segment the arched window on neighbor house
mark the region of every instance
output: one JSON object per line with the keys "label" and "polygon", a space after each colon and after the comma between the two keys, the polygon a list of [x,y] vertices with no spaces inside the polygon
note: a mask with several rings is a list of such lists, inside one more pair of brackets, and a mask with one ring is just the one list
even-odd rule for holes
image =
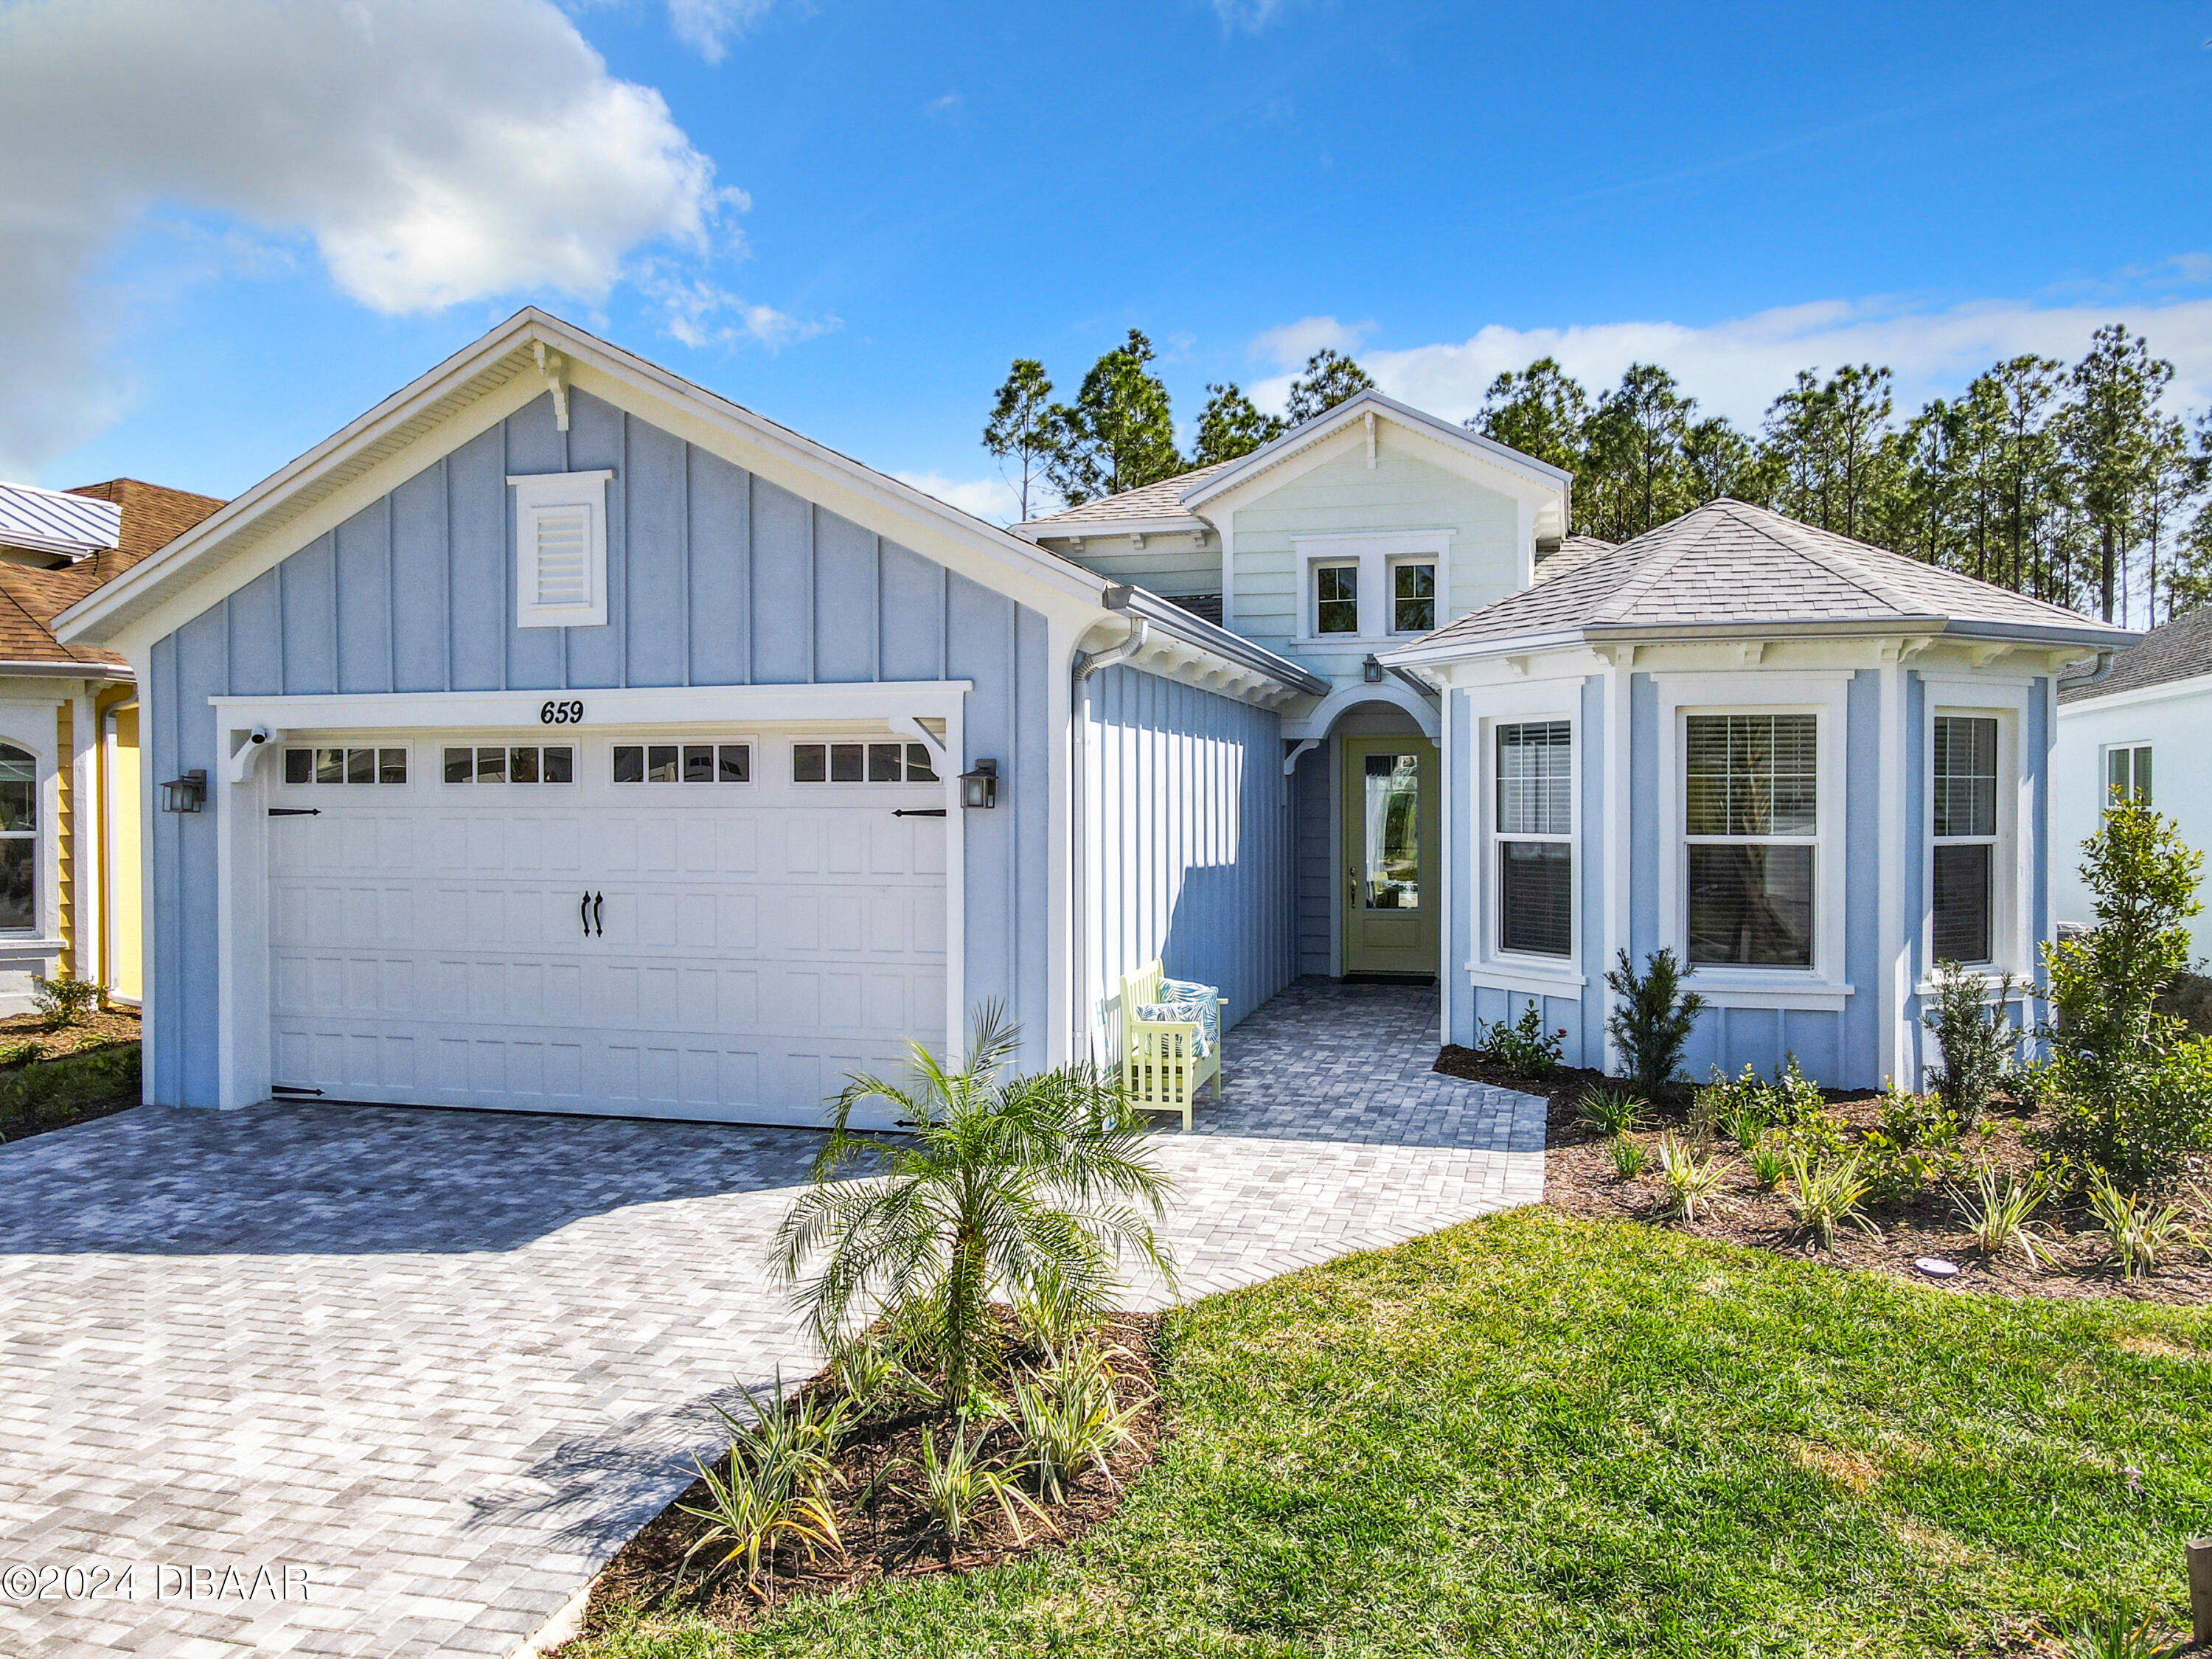
{"label": "arched window on neighbor house", "polygon": [[37,926],[36,896],[38,782],[38,764],[34,756],[14,746],[0,744],[0,932],[35,932]]}

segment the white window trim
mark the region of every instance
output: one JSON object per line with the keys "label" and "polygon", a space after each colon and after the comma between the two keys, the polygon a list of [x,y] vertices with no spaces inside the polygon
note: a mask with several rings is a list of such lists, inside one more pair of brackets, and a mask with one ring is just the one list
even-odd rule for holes
{"label": "white window trim", "polygon": [[[514,491],[516,626],[522,628],[591,627],[608,624],[606,484],[614,476],[611,469],[563,473],[509,476],[506,481]],[[583,507],[587,520],[586,557],[589,597],[583,604],[545,605],[538,603],[538,522],[547,511]]]}
{"label": "white window trim", "polygon": [[[1840,1009],[1854,989],[1845,978],[1847,704],[1850,674],[1846,672],[1794,673],[1748,671],[1705,674],[1655,674],[1658,703],[1658,806],[1662,846],[1659,864],[1659,939],[1685,965],[1685,981],[1715,1006]],[[1816,766],[1814,947],[1810,968],[1689,965],[1686,914],[1688,842],[1685,830],[1686,719],[1692,714],[1811,714],[1816,716]]]}
{"label": "white window trim", "polygon": [[[1578,996],[1589,983],[1583,960],[1584,861],[1581,847],[1583,743],[1581,714],[1582,679],[1577,678],[1523,687],[1488,689],[1480,694],[1481,713],[1475,723],[1474,800],[1469,819],[1475,830],[1476,870],[1470,933],[1474,952],[1464,966],[1472,984],[1488,988],[1560,996]],[[1564,720],[1570,726],[1571,829],[1566,838],[1572,852],[1571,953],[1564,957],[1504,951],[1498,945],[1499,893],[1496,792],[1496,732],[1501,726]]]}
{"label": "white window trim", "polygon": [[[756,732],[700,731],[672,735],[650,732],[641,734],[611,733],[600,750],[608,787],[625,791],[650,789],[659,793],[655,798],[664,798],[676,791],[728,793],[755,790],[759,785],[763,741]],[[715,780],[702,781],[678,778],[672,783],[618,783],[613,779],[614,751],[619,746],[672,745],[681,748],[684,744],[743,745],[748,750],[749,778],[741,782]],[[580,781],[584,772],[580,760],[575,776]]]}
{"label": "white window trim", "polygon": [[[1389,626],[1395,620],[1391,570],[1401,562],[1433,562],[1436,567],[1436,617],[1438,627],[1449,620],[1448,597],[1450,591],[1450,547],[1456,532],[1453,527],[1296,536],[1291,538],[1299,588],[1299,619],[1292,646],[1312,649],[1379,647],[1420,636],[1418,632],[1399,633]],[[1357,565],[1358,631],[1350,634],[1322,634],[1318,631],[1316,569],[1323,565]]]}
{"label": "white window trim", "polygon": [[[811,795],[818,793],[827,795],[876,793],[890,790],[928,790],[942,788],[945,781],[944,754],[931,752],[930,763],[939,773],[935,781],[902,779],[897,782],[862,780],[799,781],[796,776],[795,752],[799,746],[814,744],[860,744],[864,749],[869,744],[895,742],[904,745],[916,741],[911,734],[895,730],[887,736],[880,732],[795,733],[780,745],[783,783]],[[956,774],[950,781],[957,788],[960,780]],[[757,769],[760,750],[755,750]],[[932,750],[933,745],[923,744],[925,750]]]}
{"label": "white window trim", "polygon": [[[2151,750],[2155,753],[2158,744],[2148,736],[2134,739],[2099,743],[2097,752],[2098,772],[2094,786],[2099,803],[2100,815],[2111,804],[2109,757],[2115,750]],[[2155,793],[2157,787],[2154,760],[2153,805],[2155,809]],[[2130,799],[2133,798],[2133,764],[2130,761]]]}
{"label": "white window trim", "polygon": [[1917,995],[1934,995],[1933,897],[1934,815],[1933,732],[1937,715],[1995,717],[1998,722],[1998,823],[1992,866],[1992,961],[1973,965],[1992,987],[2008,972],[2017,981],[2033,975],[2036,959],[2030,908],[2034,884],[2031,838],[2021,830],[2033,821],[2033,787],[2020,762],[2031,688],[2027,683],[1923,675],[1921,873]]}
{"label": "white window trim", "polygon": [[[28,841],[32,846],[33,887],[30,924],[25,927],[0,929],[0,950],[20,953],[27,947],[52,939],[58,947],[59,841],[48,834],[46,825],[58,821],[60,775],[54,756],[25,741],[0,736],[0,744],[28,757],[33,764],[33,827],[28,831],[4,831],[6,840]],[[44,709],[49,727],[55,725],[50,705]]]}
{"label": "white window trim", "polygon": [[[1447,621],[1443,609],[1445,599],[1443,583],[1446,574],[1441,556],[1425,553],[1390,555],[1386,558],[1383,576],[1384,602],[1388,609],[1387,619],[1394,639],[1419,638]],[[1431,623],[1429,629],[1401,629],[1397,628],[1395,577],[1400,568],[1410,565],[1428,565],[1432,570]]]}

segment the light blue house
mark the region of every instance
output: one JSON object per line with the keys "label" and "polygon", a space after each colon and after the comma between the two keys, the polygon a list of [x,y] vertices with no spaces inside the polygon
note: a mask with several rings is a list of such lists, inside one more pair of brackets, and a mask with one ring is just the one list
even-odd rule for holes
{"label": "light blue house", "polygon": [[1030,1064],[1106,1050],[1118,976],[1152,957],[1223,989],[1234,1022],[1302,973],[1437,979],[1440,1037],[1539,996],[1584,1063],[1602,1059],[1603,962],[1673,939],[1714,1001],[1698,1060],[1771,1062],[1784,1044],[1837,1081],[1914,1073],[1913,1002],[1933,924],[1957,932],[1967,867],[1986,868],[1987,963],[2014,966],[2045,928],[2043,782],[2051,676],[2112,630],[1724,502],[1618,550],[1569,540],[1566,474],[1369,392],[1240,460],[1006,531],[980,522],[537,311],[524,311],[58,619],[62,637],[123,653],[143,689],[147,781],[149,1099],[227,1107],[279,1097],[806,1122],[848,1071],[896,1065],[906,1040],[954,1047],[967,1010],[997,999],[1021,1022]]}

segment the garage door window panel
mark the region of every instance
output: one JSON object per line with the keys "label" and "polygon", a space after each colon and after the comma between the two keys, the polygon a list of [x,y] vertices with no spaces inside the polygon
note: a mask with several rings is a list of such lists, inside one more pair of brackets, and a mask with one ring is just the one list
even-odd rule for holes
{"label": "garage door window panel", "polygon": [[801,742],[793,744],[792,776],[794,783],[933,783],[939,781],[927,746],[918,742]]}
{"label": "garage door window panel", "polygon": [[408,750],[404,747],[317,748],[289,746],[284,751],[283,778],[287,785],[324,784],[405,784],[408,774]]}
{"label": "garage door window panel", "polygon": [[744,784],[750,781],[750,746],[744,743],[717,740],[678,744],[617,744],[612,749],[611,779],[617,786],[643,783]]}

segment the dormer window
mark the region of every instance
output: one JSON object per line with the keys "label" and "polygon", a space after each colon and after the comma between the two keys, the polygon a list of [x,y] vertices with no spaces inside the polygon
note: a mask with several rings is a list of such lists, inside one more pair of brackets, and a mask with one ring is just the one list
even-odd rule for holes
{"label": "dormer window", "polygon": [[515,489],[517,626],[525,628],[604,626],[607,622],[605,492],[611,470],[512,477],[507,481]]}

